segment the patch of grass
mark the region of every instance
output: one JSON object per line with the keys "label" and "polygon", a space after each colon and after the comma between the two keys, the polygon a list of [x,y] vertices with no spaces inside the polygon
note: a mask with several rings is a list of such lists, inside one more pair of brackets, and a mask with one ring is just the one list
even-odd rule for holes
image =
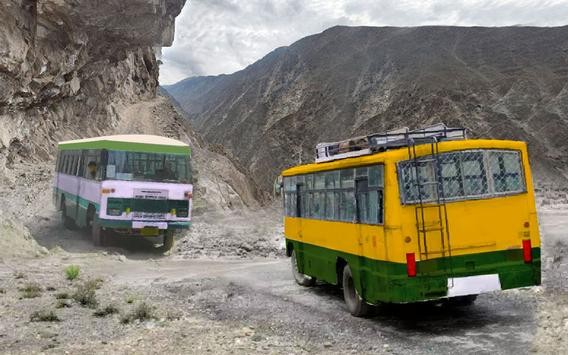
{"label": "patch of grass", "polygon": [[137,298],[133,295],[128,295],[126,298],[126,303],[130,304],[134,303],[134,302],[136,299]]}
{"label": "patch of grass", "polygon": [[65,308],[69,308],[72,306],[69,300],[67,299],[58,299],[55,307],[58,309]]}
{"label": "patch of grass", "polygon": [[106,316],[119,313],[119,309],[115,306],[111,304],[110,304],[102,308],[101,308],[97,310],[93,313],[94,316],[99,317],[106,317]]}
{"label": "patch of grass", "polygon": [[76,290],[72,296],[72,298],[82,306],[90,308],[95,308],[98,304],[96,297],[96,289],[100,288],[99,283],[94,280],[89,280],[78,286]]}
{"label": "patch of grass", "polygon": [[22,298],[35,298],[41,296],[42,290],[41,286],[38,284],[33,282],[29,282],[31,283],[28,283],[23,287],[19,289],[21,293]]}
{"label": "patch of grass", "polygon": [[59,300],[70,299],[71,297],[71,296],[68,292],[64,291],[63,291],[56,294],[55,293],[55,298]]}
{"label": "patch of grass", "polygon": [[79,275],[80,271],[80,267],[76,265],[68,265],[64,270],[65,274],[67,279],[71,281],[75,280]]}
{"label": "patch of grass", "polygon": [[121,317],[121,323],[126,324],[130,323],[137,320],[141,322],[153,319],[156,319],[155,312],[155,308],[144,301],[137,306],[130,312],[126,314]]}
{"label": "patch of grass", "polygon": [[39,310],[41,311],[36,311],[31,314],[30,319],[33,322],[56,322],[60,321],[60,320],[57,315],[53,310]]}
{"label": "patch of grass", "polygon": [[166,320],[170,321],[174,321],[179,320],[182,318],[182,314],[181,312],[171,311],[167,311],[165,317]]}
{"label": "patch of grass", "polygon": [[93,287],[98,290],[99,289],[101,288],[104,282],[104,281],[102,278],[98,277],[99,278],[90,279],[86,282],[92,285],[92,287]]}
{"label": "patch of grass", "polygon": [[22,279],[26,278],[26,276],[23,272],[19,271],[15,271],[14,274],[14,278],[17,279]]}
{"label": "patch of grass", "polygon": [[6,292],[4,288],[0,288],[0,294],[5,294]]}

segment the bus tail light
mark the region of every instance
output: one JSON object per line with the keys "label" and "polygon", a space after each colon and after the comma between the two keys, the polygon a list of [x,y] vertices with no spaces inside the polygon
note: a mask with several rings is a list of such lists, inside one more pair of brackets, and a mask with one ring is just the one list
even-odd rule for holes
{"label": "bus tail light", "polygon": [[531,240],[529,239],[527,239],[522,241],[523,247],[523,258],[525,263],[531,263],[532,261],[532,251]]}
{"label": "bus tail light", "polygon": [[184,197],[187,199],[191,199],[192,197],[192,193],[191,191],[187,191],[184,193]]}
{"label": "bus tail light", "polygon": [[416,263],[415,254],[413,253],[407,253],[406,255],[407,267],[407,271],[408,277],[415,277],[416,275]]}
{"label": "bus tail light", "polygon": [[116,192],[114,188],[103,188],[101,191],[102,194],[108,194]]}

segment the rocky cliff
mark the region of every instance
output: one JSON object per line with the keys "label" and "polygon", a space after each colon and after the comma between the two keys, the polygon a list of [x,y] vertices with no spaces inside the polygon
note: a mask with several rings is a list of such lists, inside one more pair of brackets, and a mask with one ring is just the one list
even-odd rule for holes
{"label": "rocky cliff", "polygon": [[45,160],[51,157],[57,141],[73,137],[97,135],[117,124],[116,105],[132,103],[155,97],[158,80],[158,65],[155,54],[163,46],[172,45],[175,20],[186,0],[113,0],[103,1],[81,0],[7,0],[0,3],[0,170],[0,178],[10,180],[14,177],[11,171],[15,163],[24,160]]}
{"label": "rocky cliff", "polygon": [[[195,212],[236,208],[240,206],[256,206],[258,194],[243,169],[238,168],[220,151],[216,152],[195,133],[189,123],[164,96],[157,95],[159,63],[155,56],[163,46],[172,45],[175,20],[186,0],[5,0],[0,3],[0,228],[7,239],[2,244],[20,246],[22,250],[32,249],[25,226],[34,231],[42,213],[51,213],[51,186],[54,155],[58,141],[99,135],[137,133],[164,135],[189,143],[193,153],[193,166],[198,178],[196,183]],[[8,248],[0,257],[16,253],[13,248]],[[51,221],[49,229],[58,223]]]}
{"label": "rocky cliff", "polygon": [[412,28],[334,27],[320,34],[305,38],[288,47],[278,49],[240,72],[224,76],[191,78],[166,88],[188,113],[198,131],[209,140],[223,145],[239,160],[253,171],[255,180],[267,190],[280,169],[301,162],[312,161],[316,142],[335,140],[404,126],[417,127],[432,123],[443,122],[453,126],[466,126],[473,137],[493,137],[525,140],[529,142],[534,168],[540,180],[566,181],[568,160],[568,27],[550,28],[519,27],[499,28],[420,27]]}

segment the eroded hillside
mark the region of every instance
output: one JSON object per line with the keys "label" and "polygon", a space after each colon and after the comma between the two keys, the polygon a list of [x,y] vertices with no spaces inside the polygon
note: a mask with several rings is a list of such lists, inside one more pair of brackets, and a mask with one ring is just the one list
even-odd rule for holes
{"label": "eroded hillside", "polygon": [[565,143],[568,133],[568,27],[550,28],[519,27],[499,28],[420,27],[412,28],[334,27],[320,34],[304,38],[288,47],[280,48],[243,70],[231,75],[191,78],[166,88],[188,113],[197,130],[207,139],[225,146],[240,162],[253,171],[255,180],[267,190],[282,167],[313,160],[313,149],[316,143],[406,126],[413,128],[439,122],[468,128],[471,136],[528,140],[538,181],[543,182],[565,181],[568,174],[568,147]]}
{"label": "eroded hillside", "polygon": [[[14,242],[16,237],[28,234],[20,223],[33,224],[38,213],[48,207],[39,204],[48,203],[54,155],[58,141],[86,137],[124,133],[142,133],[169,136],[189,143],[193,151],[197,193],[194,205],[197,213],[207,210],[227,209],[257,205],[257,191],[242,168],[237,168],[220,150],[210,146],[195,133],[191,126],[165,97],[157,95],[159,67],[156,55],[162,47],[172,45],[175,20],[186,0],[143,0],[98,2],[83,0],[9,0],[0,3],[0,163],[0,220],[7,235],[15,235],[11,240],[2,240],[7,245]],[[22,247],[9,253],[19,255],[34,247],[30,236],[29,242],[17,241]],[[8,233],[13,230],[25,231],[21,233]]]}

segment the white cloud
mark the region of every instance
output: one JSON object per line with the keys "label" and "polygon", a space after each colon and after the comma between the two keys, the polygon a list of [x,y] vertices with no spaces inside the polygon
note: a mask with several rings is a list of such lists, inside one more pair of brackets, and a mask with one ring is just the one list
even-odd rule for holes
{"label": "white cloud", "polygon": [[170,84],[190,76],[229,73],[239,70],[261,58],[276,47],[288,45],[305,36],[320,32],[334,25],[401,26],[443,25],[478,26],[508,26],[512,25],[559,26],[568,24],[568,0],[338,0],[189,0],[181,14],[177,19],[175,40],[172,48],[164,48],[160,78],[161,84]]}

